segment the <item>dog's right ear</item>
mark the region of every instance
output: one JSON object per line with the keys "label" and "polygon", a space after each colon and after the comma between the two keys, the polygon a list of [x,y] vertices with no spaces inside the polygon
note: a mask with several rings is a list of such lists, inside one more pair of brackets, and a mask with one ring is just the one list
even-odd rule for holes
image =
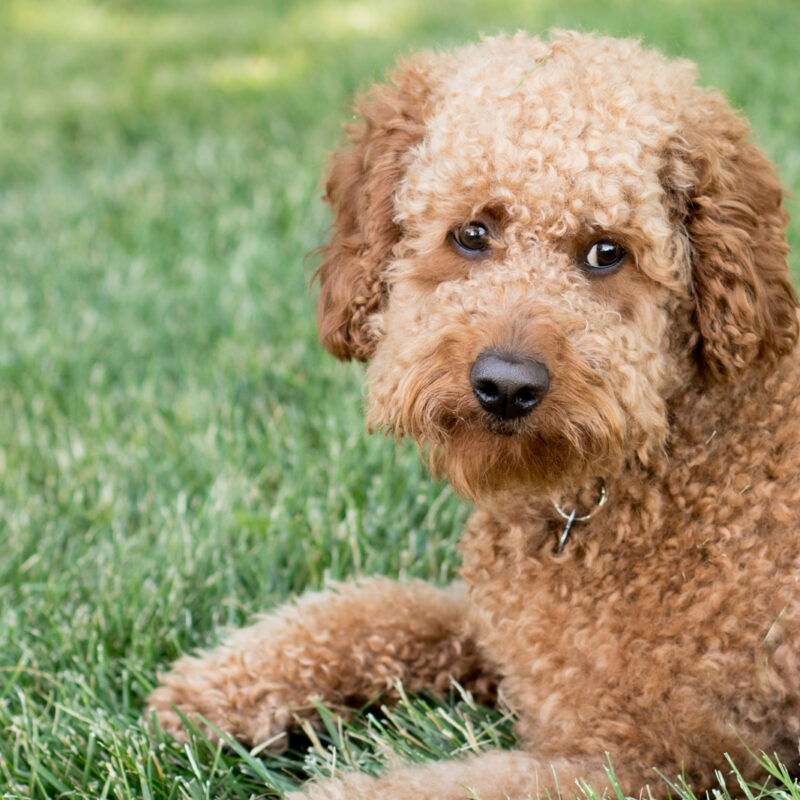
{"label": "dog's right ear", "polygon": [[783,190],[774,169],[764,153],[750,141],[750,127],[717,92],[697,89],[684,108],[681,134],[671,146],[672,197],[680,200],[676,208],[692,251],[692,284],[695,300],[695,321],[701,338],[698,352],[704,373],[717,382],[737,382],[755,363],[768,367],[792,351],[798,338],[798,302],[788,276],[786,230],[788,215],[783,206]]}
{"label": "dog's right ear", "polygon": [[423,138],[426,105],[430,95],[436,57],[431,54],[418,54],[389,74],[387,83],[375,86],[356,100],[356,111],[361,119],[346,128],[350,147],[332,157],[327,174],[324,199],[331,206],[334,217],[332,238],[323,249],[323,261],[317,273],[321,286],[317,315],[320,342],[338,359],[367,361],[374,351],[377,335],[370,325],[370,317],[383,307],[388,292],[383,274],[393,247],[400,240],[401,230],[394,220],[394,194],[404,174],[410,149]]}

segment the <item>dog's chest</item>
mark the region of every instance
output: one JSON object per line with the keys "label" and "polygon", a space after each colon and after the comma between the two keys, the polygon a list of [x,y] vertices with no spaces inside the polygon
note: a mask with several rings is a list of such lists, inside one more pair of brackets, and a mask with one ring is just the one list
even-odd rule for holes
{"label": "dog's chest", "polygon": [[[472,588],[474,631],[489,657],[497,663],[513,704],[540,718],[558,695],[574,699],[567,707],[581,707],[584,724],[591,708],[603,708],[603,695],[612,689],[646,717],[665,704],[664,695],[687,683],[708,682],[711,675],[730,692],[731,684],[752,688],[776,649],[798,641],[799,556],[794,535],[783,536],[770,545],[782,544],[784,560],[778,559],[767,543],[741,536],[734,527],[715,537],[700,535],[689,515],[679,516],[666,500],[643,497],[636,508],[609,509],[602,528],[575,528],[562,554],[557,553],[557,526],[546,513],[516,514],[516,522],[476,512],[464,537],[464,577]],[[744,525],[753,523],[743,514]]]}

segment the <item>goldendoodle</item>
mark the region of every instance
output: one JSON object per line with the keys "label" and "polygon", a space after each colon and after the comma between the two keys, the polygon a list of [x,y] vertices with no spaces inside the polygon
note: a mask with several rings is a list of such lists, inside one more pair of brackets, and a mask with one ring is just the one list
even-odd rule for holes
{"label": "goldendoodle", "polygon": [[795,761],[800,730],[800,374],[797,303],[788,279],[782,186],[744,121],[717,92],[697,87],[691,63],[669,60],[634,41],[555,31],[548,41],[523,35],[491,38],[448,54],[416,54],[360,98],[347,149],[332,158],[325,189],[335,226],[320,269],[319,331],[323,345],[339,358],[368,361],[369,425],[416,440],[432,468],[477,506],[462,536],[464,584],[443,589],[376,578],[306,596],[230,637],[212,652],[179,660],[150,700],[163,728],[181,736],[180,716],[199,713],[215,727],[249,743],[263,742],[313,714],[312,697],[335,706],[358,706],[400,681],[412,692],[458,681],[484,700],[499,689],[518,714],[519,749],[429,765],[393,768],[378,779],[357,773],[304,788],[314,798],[542,798],[575,791],[576,778],[607,788],[607,752],[624,793],[665,792],[657,771],[708,788],[730,753],[747,777],[757,769],[747,747]]}

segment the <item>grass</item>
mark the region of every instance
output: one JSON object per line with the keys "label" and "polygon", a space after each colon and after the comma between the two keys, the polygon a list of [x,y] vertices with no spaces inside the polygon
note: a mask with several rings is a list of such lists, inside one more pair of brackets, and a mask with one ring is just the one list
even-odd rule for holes
{"label": "grass", "polygon": [[[363,431],[360,367],[337,365],[316,346],[309,280],[329,221],[317,188],[326,149],[335,148],[348,97],[381,73],[395,52],[423,46],[446,46],[500,29],[576,26],[616,34],[637,34],[665,51],[697,60],[704,82],[718,85],[748,113],[788,187],[800,186],[800,71],[795,53],[800,7],[796,2],[665,2],[562,0],[327,2],[323,0],[4,0],[0,5],[0,343],[0,792],[3,798],[241,798],[279,795],[302,777],[352,765],[375,771],[391,752],[417,761],[512,743],[510,720],[456,695],[444,706],[413,698],[378,717],[362,716],[347,726],[327,716],[328,730],[310,741],[300,736],[284,757],[216,748],[197,736],[185,747],[145,730],[141,709],[158,670],[182,652],[213,643],[221,627],[239,624],[295,593],[348,575],[380,573],[447,581],[458,569],[455,542],[468,509],[426,475],[411,446],[398,447]],[[776,766],[774,798],[799,794]],[[797,250],[800,228],[795,222],[789,235]]]}

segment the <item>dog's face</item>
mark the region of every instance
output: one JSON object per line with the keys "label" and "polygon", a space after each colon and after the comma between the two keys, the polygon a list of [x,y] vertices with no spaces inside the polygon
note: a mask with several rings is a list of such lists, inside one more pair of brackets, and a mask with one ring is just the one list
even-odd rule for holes
{"label": "dog's face", "polygon": [[692,67],[641,50],[635,43],[568,35],[550,43],[523,38],[491,40],[448,57],[420,56],[361,103],[366,125],[352,132],[355,147],[334,159],[327,194],[336,214],[336,231],[321,268],[320,329],[323,341],[337,356],[369,359],[369,420],[373,425],[415,438],[456,488],[473,497],[521,485],[545,493],[618,471],[629,457],[643,458],[666,439],[668,399],[694,381],[736,381],[754,360],[768,362],[791,348],[797,335],[793,293],[787,282],[780,186],[764,156],[745,140],[749,130],[717,96],[694,88]]}

